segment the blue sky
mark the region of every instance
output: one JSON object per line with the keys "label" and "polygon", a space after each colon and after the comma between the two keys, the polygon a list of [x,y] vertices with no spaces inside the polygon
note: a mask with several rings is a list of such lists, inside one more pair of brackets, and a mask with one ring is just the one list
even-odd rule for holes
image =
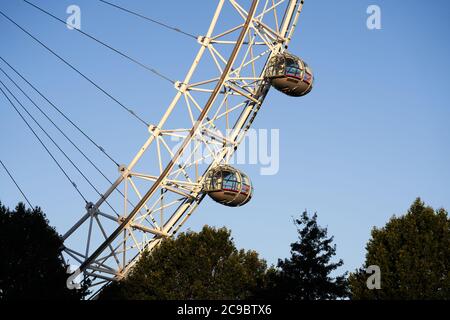
{"label": "blue sky", "polygon": [[[255,189],[254,199],[244,207],[233,209],[222,207],[207,198],[185,226],[197,231],[205,224],[231,228],[237,246],[256,250],[270,263],[289,255],[289,244],[297,238],[291,219],[305,209],[318,213],[320,225],[327,226],[337,245],[338,256],[344,259],[346,269],[351,271],[363,263],[366,244],[373,226],[381,227],[394,214],[403,214],[418,195],[429,205],[450,209],[450,110],[449,106],[450,90],[449,1],[435,1],[430,6],[419,0],[405,1],[310,1],[306,2],[290,50],[305,59],[314,70],[316,81],[313,91],[303,98],[289,98],[272,89],[253,127],[280,130],[280,172],[272,176],[259,176],[259,167],[250,165],[241,167],[251,176]],[[22,72],[120,162],[127,164],[147,137],[147,131],[88,83],[35,43],[0,16],[0,54]],[[56,22],[19,0],[0,3],[0,9],[35,34],[46,43],[151,122],[157,122],[175,93],[173,87],[88,39]],[[38,4],[62,18],[68,5],[77,3],[82,11],[82,29],[177,79],[183,78],[199,46],[195,41],[159,28],[105,6],[97,1],[79,0],[62,1],[36,0]],[[0,97],[0,157],[11,170],[33,204],[40,205],[59,232],[64,233],[83,212],[84,204],[9,106],[4,97]],[[206,32],[216,1],[173,1],[115,0],[118,4],[173,24],[195,34]],[[0,170],[0,201],[12,207],[22,198],[4,172]],[[79,136],[73,136],[110,177],[115,177],[117,169]],[[371,4],[380,5],[382,15],[382,30],[366,29],[366,8]],[[101,190],[108,186],[93,176]]]}

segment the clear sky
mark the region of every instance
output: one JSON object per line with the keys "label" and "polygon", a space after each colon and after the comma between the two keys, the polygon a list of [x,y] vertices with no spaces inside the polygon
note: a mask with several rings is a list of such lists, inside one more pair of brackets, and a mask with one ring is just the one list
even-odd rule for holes
{"label": "clear sky", "polygon": [[[392,215],[404,213],[418,195],[429,205],[450,209],[450,43],[450,2],[437,0],[430,3],[418,1],[347,0],[343,1],[307,0],[289,51],[304,58],[314,70],[316,81],[313,91],[304,98],[289,98],[272,89],[253,127],[280,130],[280,171],[274,176],[261,176],[256,164],[241,167],[251,176],[255,189],[254,199],[244,207],[233,209],[222,207],[207,198],[185,226],[197,231],[205,224],[231,228],[237,246],[256,250],[270,263],[289,255],[289,244],[297,238],[291,219],[303,211],[318,212],[319,221],[335,238],[338,256],[344,259],[344,269],[353,270],[363,263],[366,244],[373,226],[383,226]],[[127,164],[147,137],[147,131],[79,76],[35,43],[5,19],[0,16],[0,54],[22,72],[120,162]],[[152,123],[157,122],[175,93],[172,86],[77,33],[68,29],[19,0],[1,1],[0,9],[24,26]],[[78,4],[82,11],[82,29],[177,79],[183,78],[199,47],[196,41],[151,25],[92,0],[33,1],[64,19],[67,5]],[[4,97],[0,97],[0,157],[13,173],[33,204],[41,206],[59,232],[64,233],[83,212],[84,204],[10,107]],[[119,4],[175,25],[195,34],[204,34],[216,3],[210,0],[176,1],[113,0]],[[0,200],[10,207],[23,200],[4,172],[0,169]],[[111,178],[116,177],[116,168],[79,136],[73,134],[76,140]],[[368,30],[366,9],[371,3],[381,7],[382,30]],[[102,190],[108,186],[93,173],[91,177]],[[77,177],[80,187],[95,200],[94,194]],[[76,176],[66,163],[69,173]]]}

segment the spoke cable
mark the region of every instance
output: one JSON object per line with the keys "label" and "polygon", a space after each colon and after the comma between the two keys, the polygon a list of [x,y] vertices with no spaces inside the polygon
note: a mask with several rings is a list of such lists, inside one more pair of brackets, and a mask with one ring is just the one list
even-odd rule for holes
{"label": "spoke cable", "polygon": [[[87,37],[93,40],[123,57],[149,71],[155,75],[160,77],[165,80],[171,82],[169,83],[175,84],[175,81],[164,75],[160,72],[153,68],[148,66],[134,58],[133,58],[108,44],[89,34],[85,32],[78,28],[73,29],[77,31]],[[61,19],[33,3],[32,3],[27,0],[23,0],[24,2],[37,9],[43,13],[64,24],[64,26],[68,23]]]}
{"label": "spoke cable", "polygon": [[147,127],[150,125],[145,121],[132,110],[128,108],[116,98],[114,97],[104,89],[75,67],[66,60],[59,55],[53,50],[25,29],[11,18],[5,14],[0,10],[0,14],[29,36],[30,37],[55,56],[80,75],[108,97],[115,102],[122,108],[142,123]]}
{"label": "spoke cable", "polygon": [[182,30],[176,27],[174,27],[162,22],[155,19],[153,19],[138,13],[125,8],[107,1],[103,0],[99,0],[99,1],[112,7],[114,7],[125,12],[143,19],[173,31],[177,32],[194,39],[197,39],[198,37],[192,34]]}
{"label": "spoke cable", "polygon": [[49,155],[57,165],[62,172],[73,187],[86,203],[88,203],[87,199],[84,196],[78,188],[74,181],[71,179],[67,173],[62,167],[58,161],[51,152],[42,140],[24,117],[11,100],[4,90],[0,87],[0,90],[7,99],[12,107],[13,107],[18,114],[33,134],[38,140],[43,147]]}
{"label": "spoke cable", "polygon": [[[42,126],[36,119],[28,110],[18,99],[9,89],[4,82],[0,80],[0,84],[1,84],[28,115],[33,121],[44,133],[48,138],[63,155],[75,169],[84,179],[94,190],[99,196],[103,196],[100,192],[80,169],[67,154],[50,135]],[[106,201],[105,201],[110,208],[118,215],[114,208]],[[82,198],[87,202],[85,197]]]}
{"label": "spoke cable", "polygon": [[11,173],[6,166],[2,161],[0,158],[0,163],[10,178],[17,188],[31,208],[33,208],[33,206],[29,200],[28,198],[20,187],[18,183],[16,181]]}
{"label": "spoke cable", "polygon": [[93,162],[67,135],[49,116],[41,107],[39,107],[35,101],[31,99],[31,98],[13,79],[5,72],[3,68],[0,67],[0,71],[7,77],[24,96],[34,105],[34,107],[38,109],[45,117],[70,143],[103,177],[111,184],[113,183],[108,178]]}
{"label": "spoke cable", "polygon": [[0,55],[0,59],[7,65],[24,81],[35,91],[51,106],[65,119],[78,131],[85,137],[97,148],[108,158],[118,167],[120,166],[118,162],[111,157],[102,146],[99,145],[88,135],[76,124],[59,108],[51,101],[39,90],[30,82],[15,68]]}
{"label": "spoke cable", "polygon": [[[127,107],[62,57],[20,25],[0,10],[0,14],[59,59],[76,72],[86,80],[136,118],[147,126],[150,126],[133,111]],[[19,86],[0,66],[0,69],[8,78],[22,93],[55,127],[83,156],[108,182],[112,183],[104,174],[89,158],[56,124]],[[111,156],[107,154],[103,148],[96,143],[74,123],[53,103],[48,99],[4,59],[0,55],[0,59],[5,63],[29,85],[59,113],[81,133],[103,153],[118,166],[119,165]],[[135,59],[91,35],[77,28],[73,28],[77,31],[134,63],[142,67],[156,75],[174,84],[176,82],[155,69],[148,66]],[[100,196],[102,195],[53,139],[1,80],[0,81],[2,85],[46,135],[66,158]],[[68,175],[53,155],[7,95],[4,90],[0,88],[0,90],[5,96],[16,111],[58,166],[86,203],[87,201],[74,182]],[[103,0],[98,0],[103,3],[171,30],[192,38],[197,39],[195,35],[164,23]],[[26,3],[67,26],[67,23],[61,19],[40,7],[26,0],[22,0]],[[110,204],[108,202],[109,207],[117,214]],[[116,190],[123,195],[118,189]]]}
{"label": "spoke cable", "polygon": [[[71,124],[82,134],[94,145],[112,161],[117,167],[121,166],[104,150],[104,148],[100,146],[90,137],[81,129],[69,118],[51,101],[44,95],[31,83],[15,68],[2,57],[0,55],[0,59],[6,64],[23,80],[45,100],[59,113]],[[116,187],[115,190],[125,199],[123,192]],[[127,198],[127,202],[134,208],[135,205]],[[113,183],[108,180],[111,184]],[[8,77],[13,83],[13,81]]]}

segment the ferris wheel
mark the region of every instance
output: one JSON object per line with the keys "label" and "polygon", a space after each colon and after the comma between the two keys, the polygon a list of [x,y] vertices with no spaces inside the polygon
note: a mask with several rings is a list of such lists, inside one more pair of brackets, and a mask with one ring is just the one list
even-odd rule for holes
{"label": "ferris wheel", "polygon": [[81,218],[63,236],[64,242],[63,255],[66,260],[76,261],[80,267],[68,277],[68,284],[73,285],[76,278],[81,276],[96,291],[111,281],[119,280],[126,276],[143,252],[150,251],[164,239],[175,235],[207,195],[219,203],[232,207],[243,205],[251,200],[253,189],[249,176],[228,164],[261,108],[271,86],[290,96],[303,96],[313,88],[313,73],[305,61],[286,51],[303,7],[303,0],[253,0],[247,7],[236,0],[219,0],[210,24],[205,34],[197,38],[199,49],[184,79],[174,83],[175,96],[158,122],[148,125],[148,136],[131,161],[126,165],[120,165],[117,178],[96,202],[88,202]]}

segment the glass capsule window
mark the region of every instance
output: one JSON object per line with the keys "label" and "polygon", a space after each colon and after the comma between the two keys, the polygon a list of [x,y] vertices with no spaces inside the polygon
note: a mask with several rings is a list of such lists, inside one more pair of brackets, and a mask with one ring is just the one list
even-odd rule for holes
{"label": "glass capsule window", "polygon": [[298,61],[291,58],[286,58],[286,75],[291,76],[298,77],[296,78],[301,78],[302,72],[301,65],[300,67]]}
{"label": "glass capsule window", "polygon": [[[266,71],[266,77],[292,76],[300,79],[304,79],[303,78],[307,69],[307,65],[300,59],[294,56],[287,53],[283,53],[272,57],[269,62]],[[309,72],[310,77],[311,76],[312,72]]]}
{"label": "glass capsule window", "polygon": [[242,185],[241,192],[247,194],[251,192],[251,184],[250,180],[246,175],[242,174]]}
{"label": "glass capsule window", "polygon": [[268,77],[283,76],[285,71],[285,68],[284,57],[280,55],[276,55],[270,59],[267,70],[266,71],[266,76]]}
{"label": "glass capsule window", "polygon": [[223,178],[222,189],[232,190],[235,191],[239,191],[240,187],[239,189],[240,180],[239,182],[238,177],[234,172],[229,172],[225,171],[224,173],[223,171]]}
{"label": "glass capsule window", "polygon": [[215,172],[213,176],[211,178],[209,182],[209,189],[212,190],[216,190],[221,189],[222,185],[222,174],[219,170],[219,172]]}
{"label": "glass capsule window", "polygon": [[205,181],[205,191],[209,192],[220,191],[232,191],[247,194],[252,192],[252,188],[250,179],[244,174],[236,170],[230,169],[219,168],[217,169],[213,169],[208,175]]}

